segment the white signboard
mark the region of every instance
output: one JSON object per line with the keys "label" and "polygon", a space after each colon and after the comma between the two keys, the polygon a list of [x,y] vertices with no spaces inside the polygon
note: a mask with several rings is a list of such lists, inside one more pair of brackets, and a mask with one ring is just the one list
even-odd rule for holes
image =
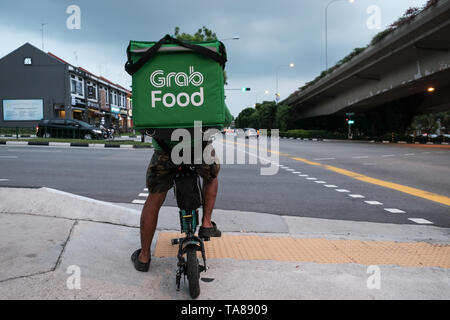
{"label": "white signboard", "polygon": [[3,100],[3,121],[24,121],[39,120],[43,119],[43,99],[37,100]]}

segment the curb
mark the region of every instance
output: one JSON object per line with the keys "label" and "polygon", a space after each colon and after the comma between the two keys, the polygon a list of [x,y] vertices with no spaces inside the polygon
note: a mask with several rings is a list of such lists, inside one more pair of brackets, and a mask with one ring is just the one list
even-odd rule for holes
{"label": "curb", "polygon": [[134,145],[126,144],[121,145],[119,144],[99,144],[79,143],[71,142],[73,143],[65,142],[45,142],[23,141],[0,141],[0,145],[23,146],[38,146],[61,147],[73,147],[96,148],[96,149],[103,148],[107,148],[111,149],[112,148],[117,149],[115,148],[130,149],[143,149],[154,148],[151,146]]}

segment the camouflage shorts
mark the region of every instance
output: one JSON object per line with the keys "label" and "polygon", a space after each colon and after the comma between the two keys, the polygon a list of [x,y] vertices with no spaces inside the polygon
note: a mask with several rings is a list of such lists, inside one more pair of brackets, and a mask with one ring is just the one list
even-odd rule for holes
{"label": "camouflage shorts", "polygon": [[[147,187],[150,193],[161,193],[166,192],[173,187],[175,177],[177,172],[176,167],[170,160],[168,155],[164,151],[156,150],[149,164],[146,175],[146,181]],[[208,164],[205,163],[196,165],[199,174],[204,180],[209,181],[213,180],[219,176],[220,166],[218,159],[215,157],[214,164]],[[214,157],[215,154],[214,149],[211,153]]]}

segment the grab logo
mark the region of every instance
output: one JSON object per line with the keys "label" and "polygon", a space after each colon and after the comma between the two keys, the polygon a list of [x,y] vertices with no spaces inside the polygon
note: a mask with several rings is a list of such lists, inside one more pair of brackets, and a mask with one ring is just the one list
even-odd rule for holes
{"label": "grab logo", "polygon": [[204,79],[203,74],[195,71],[193,66],[189,66],[189,74],[182,72],[174,73],[176,72],[171,72],[165,75],[163,70],[157,70],[152,73],[150,77],[150,82],[153,87],[158,88],[170,88],[174,86],[183,87],[187,87],[191,85],[199,87],[199,91],[195,92],[191,95],[185,92],[182,92],[175,96],[173,93],[167,93],[163,95],[161,90],[151,91],[152,108],[156,108],[156,102],[161,102],[166,108],[171,108],[177,105],[180,107],[186,107],[190,104],[196,107],[203,105],[204,101],[204,88],[199,86],[203,85]]}

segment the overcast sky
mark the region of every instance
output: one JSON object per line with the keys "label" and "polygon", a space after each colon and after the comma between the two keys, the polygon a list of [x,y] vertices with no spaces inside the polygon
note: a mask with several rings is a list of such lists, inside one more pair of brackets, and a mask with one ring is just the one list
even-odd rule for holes
{"label": "overcast sky", "polygon": [[[45,52],[50,51],[65,60],[127,87],[131,84],[131,79],[123,68],[126,58],[126,48],[130,40],[158,40],[168,33],[173,34],[175,26],[179,26],[182,32],[193,33],[200,27],[205,26],[214,31],[221,40],[240,35],[240,40],[224,40],[228,53],[227,75],[230,89],[250,87],[252,92],[227,91],[227,103],[233,115],[237,116],[241,110],[263,100],[273,100],[276,89],[276,75],[279,70],[279,90],[282,100],[306,82],[312,80],[325,69],[325,9],[330,0],[271,0],[166,0],[162,1],[146,0],[109,1],[102,0],[0,0],[0,58],[27,42],[42,49],[41,23],[46,23],[44,37]],[[357,0],[353,3],[343,0],[330,4],[328,12],[328,45],[329,65],[331,66],[349,53],[356,47],[366,46],[375,34],[383,30],[412,6],[422,7],[427,0]],[[66,25],[69,15],[65,12],[70,5],[77,5],[81,10],[81,25],[79,30],[69,30]],[[374,11],[367,12],[373,5],[380,9],[380,29],[374,29]],[[288,68],[291,62],[296,64],[294,68]],[[368,19],[372,27],[368,27]]]}

